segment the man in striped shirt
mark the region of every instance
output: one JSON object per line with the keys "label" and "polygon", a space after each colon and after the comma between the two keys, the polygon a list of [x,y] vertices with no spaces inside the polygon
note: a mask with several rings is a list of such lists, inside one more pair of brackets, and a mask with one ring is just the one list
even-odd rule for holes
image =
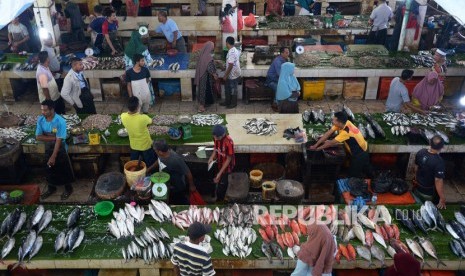
{"label": "man in striped shirt", "polygon": [[211,260],[211,258],[202,246],[198,245],[204,240],[206,234],[211,231],[211,226],[197,222],[195,222],[189,226],[188,233],[189,241],[184,243],[177,243],[174,247],[173,255],[171,260],[174,266],[175,275],[180,276],[211,276],[215,274]]}

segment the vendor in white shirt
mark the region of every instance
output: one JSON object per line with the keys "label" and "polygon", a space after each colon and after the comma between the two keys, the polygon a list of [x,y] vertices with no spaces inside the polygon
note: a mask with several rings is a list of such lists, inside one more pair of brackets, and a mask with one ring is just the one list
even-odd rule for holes
{"label": "vendor in white shirt", "polygon": [[28,52],[29,50],[29,46],[28,48],[27,42],[29,39],[29,33],[26,26],[20,23],[18,17],[17,17],[12,20],[8,27],[8,43],[10,46],[11,53],[12,52],[16,53],[24,51]]}

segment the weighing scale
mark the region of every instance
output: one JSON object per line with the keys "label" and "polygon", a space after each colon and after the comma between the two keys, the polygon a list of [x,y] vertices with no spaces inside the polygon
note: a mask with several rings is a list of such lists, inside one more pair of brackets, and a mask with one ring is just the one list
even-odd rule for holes
{"label": "weighing scale", "polygon": [[157,200],[168,201],[169,196],[169,192],[167,184],[170,179],[170,175],[168,173],[164,172],[157,172],[153,174],[152,174],[150,178],[153,184],[154,182],[152,189],[153,194],[153,198]]}

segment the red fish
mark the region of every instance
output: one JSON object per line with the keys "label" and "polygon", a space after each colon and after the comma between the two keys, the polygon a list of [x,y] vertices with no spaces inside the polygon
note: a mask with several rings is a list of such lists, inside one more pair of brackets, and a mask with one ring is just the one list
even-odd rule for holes
{"label": "red fish", "polygon": [[386,231],[383,229],[385,228],[383,228],[378,225],[376,225],[375,228],[376,233],[382,236],[384,240],[388,240],[388,237]]}
{"label": "red fish", "polygon": [[371,247],[374,241],[373,235],[371,231],[372,230],[367,230],[365,233],[365,239],[367,246]]}
{"label": "red fish", "polygon": [[368,218],[372,221],[374,221],[374,218],[376,213],[376,209],[372,208],[370,208],[368,212]]}
{"label": "red fish", "polygon": [[264,241],[268,243],[271,241],[268,236],[265,230],[261,228],[259,229],[259,233]]}
{"label": "red fish", "polygon": [[274,236],[278,235],[278,229],[276,225],[271,225],[272,231],[273,229]]}
{"label": "red fish", "polygon": [[384,224],[383,227],[386,232],[389,239],[391,238],[395,238],[395,232],[393,228],[387,224]]}
{"label": "red fish", "polygon": [[277,223],[282,231],[283,232],[285,232],[285,225],[283,219],[284,218],[277,218]]}
{"label": "red fish", "polygon": [[292,234],[293,240],[295,245],[300,245],[300,241],[298,235],[294,232],[292,232]]}
{"label": "red fish", "polygon": [[351,259],[351,260],[355,261],[356,257],[356,252],[353,246],[349,243],[347,245],[347,249],[349,256]]}
{"label": "red fish", "polygon": [[392,224],[391,226],[392,230],[393,228],[394,234],[395,239],[399,240],[400,238],[400,232],[398,226],[396,224]]}
{"label": "red fish", "polygon": [[341,252],[342,256],[343,256],[348,260],[346,261],[351,261],[351,259],[347,249],[343,244],[339,244],[339,251]]}
{"label": "red fish", "polygon": [[299,219],[298,224],[302,235],[307,235],[307,226],[305,221]]}
{"label": "red fish", "polygon": [[257,220],[261,227],[264,228],[267,226],[267,223],[264,216],[258,216]]}
{"label": "red fish", "polygon": [[285,245],[281,234],[278,234],[276,237],[277,242],[283,250],[285,249]]}
{"label": "red fish", "polygon": [[271,227],[271,226],[268,225],[267,227],[266,225],[265,232],[267,235],[269,239],[269,240],[273,240],[274,238],[274,232]]}
{"label": "red fish", "polygon": [[300,228],[299,226],[297,222],[298,221],[292,220],[291,220],[290,224],[292,231],[298,235],[299,237],[301,234]]}
{"label": "red fish", "polygon": [[290,232],[286,232],[285,235],[286,235],[286,239],[288,243],[288,247],[292,247],[291,248],[295,245],[294,242],[294,238],[293,238],[291,233]]}
{"label": "red fish", "polygon": [[340,265],[340,260],[342,255],[341,252],[341,251],[339,248],[335,257],[335,259],[338,265],[339,263]]}

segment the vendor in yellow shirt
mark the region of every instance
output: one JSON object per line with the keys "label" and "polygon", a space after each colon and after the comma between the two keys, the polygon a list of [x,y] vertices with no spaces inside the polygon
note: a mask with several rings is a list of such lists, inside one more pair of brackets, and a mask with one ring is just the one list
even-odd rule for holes
{"label": "vendor in yellow shirt", "polygon": [[126,129],[129,137],[131,152],[130,160],[138,160],[141,156],[147,167],[147,171],[151,171],[157,159],[155,152],[152,147],[152,140],[148,130],[148,125],[152,124],[152,119],[145,114],[140,114],[140,107],[139,99],[133,96],[128,98],[128,112],[121,113],[121,120],[123,125]]}
{"label": "vendor in yellow shirt", "polygon": [[[371,177],[371,168],[369,156],[367,149],[368,149],[368,145],[360,131],[353,123],[348,120],[347,114],[343,111],[335,113],[332,122],[333,126],[318,140],[316,144],[310,148],[314,150],[322,150],[328,148],[334,147],[341,143],[344,143],[346,148],[351,154],[349,172],[349,177],[359,177],[357,178]],[[338,135],[333,140],[327,140],[337,131],[338,131]]]}

